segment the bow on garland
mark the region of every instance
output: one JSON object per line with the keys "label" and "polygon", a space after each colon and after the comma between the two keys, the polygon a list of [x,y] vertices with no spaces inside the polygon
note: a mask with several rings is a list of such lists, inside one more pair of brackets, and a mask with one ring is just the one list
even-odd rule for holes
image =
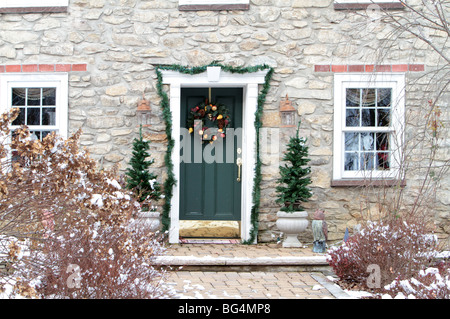
{"label": "bow on garland", "polygon": [[[196,106],[190,110],[190,114],[187,120],[187,124],[190,134],[194,132],[201,137],[203,141],[208,140],[212,143],[217,140],[218,137],[225,138],[225,130],[230,122],[230,117],[228,114],[228,109],[224,105],[211,103],[207,101]],[[214,128],[206,126],[214,125]]]}
{"label": "bow on garland", "polygon": [[261,119],[266,96],[270,88],[270,81],[274,72],[272,67],[265,65],[258,65],[244,68],[225,66],[215,62],[204,66],[191,68],[178,65],[160,66],[156,66],[156,73],[158,81],[157,86],[157,92],[161,99],[161,106],[163,115],[166,125],[166,133],[168,140],[168,145],[165,157],[165,165],[167,169],[167,177],[164,184],[165,200],[162,217],[163,231],[168,231],[170,227],[170,219],[169,214],[171,209],[170,205],[173,194],[173,188],[176,183],[173,171],[173,165],[171,157],[175,143],[172,134],[172,115],[170,109],[169,97],[163,88],[163,78],[160,70],[167,70],[180,72],[180,73],[193,75],[202,73],[206,71],[208,66],[220,66],[223,71],[235,74],[253,73],[264,70],[268,70],[263,87],[258,96],[258,101],[257,110],[255,114],[255,128],[257,136],[256,143],[256,161],[253,190],[253,205],[251,211],[251,227],[249,240],[242,243],[247,244],[251,244],[256,240],[258,232],[258,214],[260,202],[261,165],[260,156],[259,133],[261,126]]}

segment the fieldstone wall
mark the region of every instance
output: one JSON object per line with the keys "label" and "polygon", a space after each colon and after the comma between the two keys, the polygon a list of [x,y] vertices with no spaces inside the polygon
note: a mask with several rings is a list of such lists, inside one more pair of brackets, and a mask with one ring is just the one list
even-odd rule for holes
{"label": "fieldstone wall", "polygon": [[[151,142],[151,153],[155,161],[153,168],[162,182],[166,175],[164,160],[167,142],[156,87],[155,66],[161,64],[178,64],[188,66],[200,66],[216,61],[225,65],[242,67],[263,64],[271,65],[275,70],[264,108],[263,128],[277,129],[282,152],[290,136],[294,135],[295,129],[280,127],[279,103],[287,95],[297,109],[302,122],[301,135],[307,137],[310,148],[314,197],[307,206],[311,214],[319,207],[326,211],[331,241],[341,239],[347,227],[351,230],[369,213],[376,214],[377,197],[364,188],[350,187],[331,187],[333,151],[333,72],[351,71],[341,66],[388,65],[423,65],[427,71],[439,64],[439,57],[423,44],[411,37],[403,36],[390,43],[385,41],[393,30],[357,14],[334,10],[332,0],[303,1],[299,0],[252,0],[249,11],[178,11],[178,0],[71,0],[67,13],[0,14],[0,64],[39,64],[52,63],[87,64],[86,72],[69,72],[69,121],[70,133],[82,127],[83,133],[81,142],[104,168],[119,163],[121,170],[125,170],[131,154],[131,143],[138,133],[136,113],[137,104],[144,94],[151,103],[152,111],[151,126],[145,129],[145,135]],[[277,209],[275,189],[279,161],[269,156],[263,158],[259,241],[274,241],[279,235],[275,225]],[[442,237],[448,237],[450,180],[446,176],[438,189],[434,211],[436,228]],[[423,113],[423,89],[428,84],[420,72],[408,72],[407,106],[408,112]],[[450,141],[447,131],[439,156],[440,163],[448,162]],[[414,193],[420,187],[414,182],[420,174],[416,172],[407,178],[407,190]],[[442,117],[448,129],[448,103],[442,106]],[[313,239],[309,231],[302,240],[307,242]],[[384,44],[387,48],[382,56],[377,52]],[[435,38],[439,40],[442,35],[436,33]],[[316,65],[329,66],[323,70]]]}

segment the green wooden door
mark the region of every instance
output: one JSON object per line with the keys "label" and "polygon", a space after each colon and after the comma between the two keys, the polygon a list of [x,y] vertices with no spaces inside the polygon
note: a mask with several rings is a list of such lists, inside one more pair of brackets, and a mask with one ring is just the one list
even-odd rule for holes
{"label": "green wooden door", "polygon": [[[238,170],[237,159],[241,157],[241,134],[228,135],[224,138],[219,138],[211,144],[207,141],[202,141],[199,135],[194,132],[190,134],[182,134],[181,141],[180,160],[180,220],[241,221],[241,184],[238,180]],[[211,101],[217,104],[223,104],[227,109],[230,116],[230,122],[228,128],[234,128],[238,134],[242,126],[242,106],[243,92],[242,88],[211,88]],[[209,96],[209,88],[182,88],[181,93],[181,123],[182,131],[187,132],[187,119],[192,108],[205,101]]]}

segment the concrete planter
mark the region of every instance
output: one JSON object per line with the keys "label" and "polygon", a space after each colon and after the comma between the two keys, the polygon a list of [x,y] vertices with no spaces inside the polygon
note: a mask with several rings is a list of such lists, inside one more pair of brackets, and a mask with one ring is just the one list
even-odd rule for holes
{"label": "concrete planter", "polygon": [[137,219],[138,224],[142,227],[144,227],[148,229],[153,232],[155,232],[159,230],[160,226],[160,213],[158,212],[150,212],[146,211],[148,212],[140,212]]}
{"label": "concrete planter", "polygon": [[302,245],[297,237],[300,233],[305,231],[309,223],[307,219],[308,215],[307,212],[301,211],[289,213],[284,211],[280,211],[276,214],[278,218],[276,224],[280,231],[285,234],[285,238],[283,241],[283,247],[301,247]]}

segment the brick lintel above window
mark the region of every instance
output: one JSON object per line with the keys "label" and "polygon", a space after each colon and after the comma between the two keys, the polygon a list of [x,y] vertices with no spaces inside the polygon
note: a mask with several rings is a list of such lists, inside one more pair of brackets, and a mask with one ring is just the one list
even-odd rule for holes
{"label": "brick lintel above window", "polygon": [[80,71],[82,72],[87,71],[87,64],[78,64],[24,64],[4,65],[0,64],[0,73],[18,73],[39,72],[71,72]]}
{"label": "brick lintel above window", "polygon": [[228,10],[249,10],[249,0],[206,0],[208,1],[202,0],[179,0],[179,11],[190,11],[211,10],[215,11]]}

